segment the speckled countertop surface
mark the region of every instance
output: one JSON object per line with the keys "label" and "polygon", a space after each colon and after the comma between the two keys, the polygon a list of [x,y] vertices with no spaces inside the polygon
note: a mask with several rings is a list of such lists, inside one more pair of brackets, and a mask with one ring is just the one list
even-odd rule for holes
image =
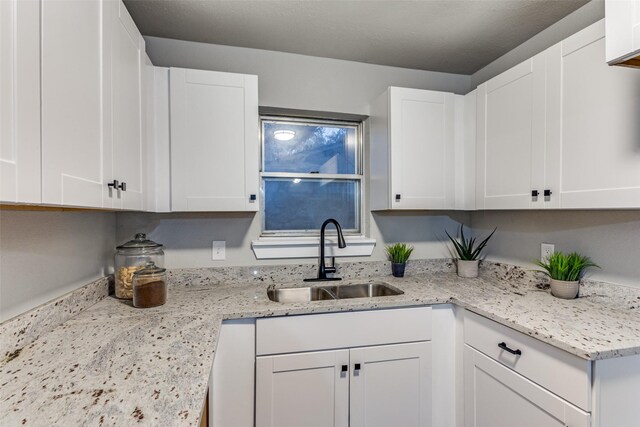
{"label": "speckled countertop surface", "polygon": [[[596,360],[640,353],[640,289],[589,282],[581,288],[581,298],[568,301],[552,297],[547,290],[540,289],[541,276],[510,266],[486,264],[479,279],[460,279],[455,275],[451,262],[421,262],[402,279],[390,277],[386,263],[362,263],[344,274],[347,282],[359,282],[366,278],[388,282],[404,291],[403,295],[371,299],[355,299],[292,304],[275,303],[268,300],[265,292],[268,286],[281,286],[309,275],[314,267],[302,266],[261,271],[224,269],[177,270],[171,273],[169,302],[164,306],[142,311],[109,296],[13,352],[0,363],[0,425],[175,425],[194,426],[198,424],[222,319],[258,317],[448,303],[454,303],[586,359]],[[16,323],[16,334],[28,327]]]}

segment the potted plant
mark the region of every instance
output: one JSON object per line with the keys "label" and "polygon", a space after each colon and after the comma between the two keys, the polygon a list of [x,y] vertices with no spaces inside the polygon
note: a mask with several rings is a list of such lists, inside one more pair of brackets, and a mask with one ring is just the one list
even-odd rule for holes
{"label": "potted plant", "polygon": [[546,262],[536,260],[535,264],[543,268],[545,272],[550,278],[550,287],[552,295],[559,298],[568,299],[572,299],[576,298],[579,292],[579,282],[587,268],[594,267],[600,268],[596,264],[591,261],[589,257],[573,252],[568,254],[558,251],[550,255]]}
{"label": "potted plant", "polygon": [[412,246],[409,246],[405,243],[396,243],[386,247],[386,252],[389,258],[392,263],[392,273],[394,277],[403,277],[405,271],[406,263],[414,249]]}
{"label": "potted plant", "polygon": [[464,225],[461,224],[459,232],[460,236],[460,241],[454,239],[445,229],[445,232],[453,244],[456,252],[458,256],[456,264],[457,264],[457,273],[459,277],[472,278],[478,277],[478,272],[479,258],[483,249],[497,229],[494,229],[488,237],[481,241],[476,246],[476,238],[472,237],[466,238],[463,229]]}

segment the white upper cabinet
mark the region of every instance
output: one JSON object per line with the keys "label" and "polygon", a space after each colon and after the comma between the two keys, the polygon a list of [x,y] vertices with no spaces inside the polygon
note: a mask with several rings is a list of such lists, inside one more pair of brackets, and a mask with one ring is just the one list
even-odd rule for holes
{"label": "white upper cabinet", "polygon": [[144,153],[146,136],[143,64],[144,56],[144,41],[122,2],[118,0],[97,0],[80,2],[71,0],[41,0],[41,97],[42,203],[55,205],[140,210],[144,208],[143,190],[145,171]]}
{"label": "white upper cabinet", "polygon": [[612,64],[628,61],[627,65],[632,65],[640,68],[640,58],[636,58],[640,55],[640,0],[606,0],[605,4],[606,26],[606,61]]}
{"label": "white upper cabinet", "polygon": [[259,180],[258,82],[257,76],[187,69],[170,68],[171,160],[171,211],[257,211]]}
{"label": "white upper cabinet", "polygon": [[143,106],[146,102],[143,82],[145,75],[145,42],[122,1],[108,1],[112,23],[109,27],[111,44],[111,123],[112,155],[105,158],[105,175],[108,181],[118,180],[120,188],[118,192],[111,192],[112,207],[125,209],[140,210],[144,209],[143,186],[145,177],[146,133],[146,119]]}
{"label": "white upper cabinet", "polygon": [[605,34],[604,21],[600,21],[572,36],[550,49],[548,105],[549,110],[548,133],[548,173],[557,177],[557,186],[552,197],[558,198],[561,208],[640,208],[640,106],[640,71],[624,67],[610,67],[602,59],[605,53]]}
{"label": "white upper cabinet", "polygon": [[[543,201],[542,192],[544,187],[545,103],[545,54],[542,53],[520,64],[479,86],[477,92],[477,165],[476,202],[478,209],[518,209],[542,206]],[[540,196],[532,198],[533,191],[538,191]]]}
{"label": "white upper cabinet", "polygon": [[101,29],[109,24],[105,20],[102,1],[43,0],[41,4],[41,54],[42,172],[42,202],[46,204],[91,207],[103,207],[103,197],[108,198],[109,190],[105,184],[103,165],[103,154],[109,151],[110,141],[106,122],[108,113],[103,81],[109,74],[106,44],[110,41],[103,39]]}
{"label": "white upper cabinet", "polygon": [[40,146],[40,5],[38,1],[30,0],[2,0],[0,4],[0,73],[0,202],[41,203]]}
{"label": "white upper cabinet", "polygon": [[[454,152],[456,95],[450,93],[391,87],[372,104],[370,161],[371,175],[371,210],[408,209],[454,209],[455,203]],[[463,106],[463,102],[458,102],[459,108]]]}

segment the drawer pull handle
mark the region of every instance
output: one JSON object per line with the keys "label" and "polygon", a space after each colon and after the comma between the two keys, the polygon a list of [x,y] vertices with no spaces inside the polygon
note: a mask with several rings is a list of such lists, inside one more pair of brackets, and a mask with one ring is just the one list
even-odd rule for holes
{"label": "drawer pull handle", "polygon": [[520,349],[513,350],[508,347],[505,342],[502,342],[498,344],[498,347],[512,354],[520,356],[522,353]]}

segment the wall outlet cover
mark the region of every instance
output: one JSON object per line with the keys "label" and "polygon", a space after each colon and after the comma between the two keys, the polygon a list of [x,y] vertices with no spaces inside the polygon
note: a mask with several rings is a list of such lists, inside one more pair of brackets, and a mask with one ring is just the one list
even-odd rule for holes
{"label": "wall outlet cover", "polygon": [[225,260],[226,256],[226,252],[225,248],[226,244],[226,241],[213,241],[212,244],[212,260]]}
{"label": "wall outlet cover", "polygon": [[540,258],[542,262],[547,262],[549,258],[555,251],[555,249],[554,244],[548,243],[542,243],[541,246],[541,256]]}

